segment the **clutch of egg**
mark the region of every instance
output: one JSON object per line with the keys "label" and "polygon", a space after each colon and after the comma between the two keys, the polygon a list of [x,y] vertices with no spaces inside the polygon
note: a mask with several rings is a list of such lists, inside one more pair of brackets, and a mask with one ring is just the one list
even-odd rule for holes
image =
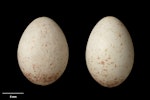
{"label": "clutch of egg", "polygon": [[86,50],[86,61],[87,67],[91,75],[96,82],[105,87],[109,87],[109,88],[118,86],[119,85],[125,81],[129,75],[132,69],[134,61],[134,49],[133,45],[132,40],[128,31],[122,22],[118,19],[112,16],[107,16],[103,18],[96,24],[91,33],[88,40]]}
{"label": "clutch of egg", "polygon": [[47,17],[39,17],[32,21],[27,27],[23,33],[19,42],[18,48],[17,55],[19,66],[22,72],[27,79],[31,82],[35,84],[44,86],[47,85],[51,84],[60,78],[61,76],[64,72],[66,68],[68,61],[69,54],[68,45],[65,36],[63,32],[60,28],[56,23],[55,21]]}

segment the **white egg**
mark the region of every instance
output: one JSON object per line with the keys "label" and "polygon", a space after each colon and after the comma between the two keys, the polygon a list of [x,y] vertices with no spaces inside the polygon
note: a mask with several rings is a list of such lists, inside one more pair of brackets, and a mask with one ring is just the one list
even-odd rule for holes
{"label": "white egg", "polygon": [[125,81],[129,75],[132,69],[134,61],[134,49],[132,41],[129,33],[126,28],[121,21],[116,18],[112,16],[108,16],[103,18],[96,24],[91,33],[88,40],[86,50],[86,61],[87,67],[91,75],[94,79],[96,81],[100,84],[105,87],[115,87],[119,85]]}
{"label": "white egg", "polygon": [[39,17],[32,21],[27,27],[23,33],[19,42],[18,48],[17,55],[19,66],[25,77],[30,81],[35,84],[44,86],[47,85],[51,84],[57,80],[62,75],[66,68],[68,62],[68,58],[69,54],[68,45],[65,36],[63,32],[60,28],[56,23],[55,21],[47,17]]}

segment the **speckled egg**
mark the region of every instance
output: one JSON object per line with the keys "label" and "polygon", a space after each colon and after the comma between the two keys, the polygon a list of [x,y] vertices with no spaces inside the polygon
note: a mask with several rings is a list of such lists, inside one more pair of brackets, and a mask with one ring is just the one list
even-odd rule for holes
{"label": "speckled egg", "polygon": [[94,80],[98,82],[101,86],[108,87],[108,88],[115,87],[119,85],[125,81],[129,75],[132,69],[134,61],[134,49],[133,45],[132,40],[128,31],[121,21],[118,19],[112,16],[107,16],[103,18],[96,24],[91,33],[88,40],[86,50],[86,61],[87,67],[90,73]]}
{"label": "speckled egg", "polygon": [[51,84],[57,80],[62,75],[66,68],[68,62],[68,58],[69,54],[68,45],[65,36],[63,32],[55,21],[47,17],[39,17],[32,21],[27,27],[23,33],[19,42],[18,48],[17,55],[19,66],[22,72],[27,79],[31,82],[35,84],[44,86],[47,85]]}

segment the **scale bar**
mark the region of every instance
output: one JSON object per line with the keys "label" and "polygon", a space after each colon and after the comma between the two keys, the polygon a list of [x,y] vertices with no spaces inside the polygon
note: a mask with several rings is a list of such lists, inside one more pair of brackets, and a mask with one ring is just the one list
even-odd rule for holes
{"label": "scale bar", "polygon": [[2,92],[2,94],[24,94],[24,92]]}

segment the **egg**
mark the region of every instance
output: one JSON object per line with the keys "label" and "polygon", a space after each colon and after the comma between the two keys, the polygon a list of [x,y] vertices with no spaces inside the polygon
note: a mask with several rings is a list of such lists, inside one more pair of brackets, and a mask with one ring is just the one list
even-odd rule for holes
{"label": "egg", "polygon": [[134,49],[132,40],[128,31],[124,24],[118,19],[116,17],[112,16],[107,16],[103,18],[94,26],[94,27],[91,32],[89,37],[88,40],[86,48],[86,55],[85,53],[86,59],[86,64],[89,72],[94,80],[102,86],[105,87],[110,88],[118,86],[124,82],[127,78],[131,72],[133,66],[134,60]]}
{"label": "egg", "polygon": [[64,72],[66,68],[68,61],[69,54],[69,50],[66,38],[63,32],[56,22],[50,18],[48,17],[43,16],[35,19],[27,26],[22,35],[18,45],[17,56],[20,69],[23,74],[28,80],[34,84],[44,86],[54,83],[55,81],[59,79]]}

